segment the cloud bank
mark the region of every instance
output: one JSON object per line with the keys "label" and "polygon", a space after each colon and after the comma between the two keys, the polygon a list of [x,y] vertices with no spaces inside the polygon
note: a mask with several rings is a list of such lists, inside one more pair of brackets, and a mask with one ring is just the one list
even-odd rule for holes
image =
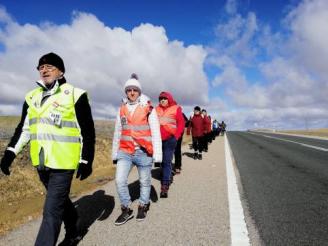
{"label": "cloud bank", "polygon": [[208,81],[203,66],[207,51],[200,45],[193,45],[185,46],[182,41],[168,39],[165,28],[147,23],[141,24],[130,31],[118,27],[112,28],[107,26],[92,14],[77,12],[73,13],[71,23],[62,25],[46,22],[37,25],[28,23],[21,25],[13,20],[3,7],[0,8],[0,115],[19,114],[26,92],[35,87],[34,81],[38,80],[38,74],[36,67],[39,57],[51,51],[60,55],[64,59],[66,70],[66,79],[75,86],[85,89],[89,92],[93,113],[96,118],[110,118],[115,116],[123,93],[123,86],[125,82],[133,72],[137,73],[143,88],[143,92],[153,99],[154,104],[157,104],[157,97],[162,90],[171,91],[178,102],[184,105],[204,104],[208,102]]}
{"label": "cloud bank", "polygon": [[[328,71],[327,67],[328,61],[328,30],[325,25],[328,21],[328,2],[324,0],[305,0],[292,8],[282,21],[282,30],[273,34],[270,26],[258,20],[255,13],[249,12],[243,16],[236,11],[236,1],[227,1],[226,12],[228,17],[217,25],[215,30],[217,37],[216,42],[208,48],[209,52],[208,63],[216,67],[220,70],[210,83],[214,87],[224,87],[224,102],[230,105],[221,113],[228,122],[231,128],[238,129],[257,128],[261,127],[284,128],[328,127],[327,119],[328,115]],[[255,79],[249,71],[253,69],[258,73]]]}

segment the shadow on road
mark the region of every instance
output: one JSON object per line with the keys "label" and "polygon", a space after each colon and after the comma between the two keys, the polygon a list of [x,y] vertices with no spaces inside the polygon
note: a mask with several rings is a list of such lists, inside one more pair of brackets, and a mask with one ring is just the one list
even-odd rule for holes
{"label": "shadow on road", "polygon": [[[128,186],[132,202],[137,199],[139,198],[140,194],[140,184],[138,180],[136,180],[136,181],[132,183]],[[150,200],[153,202],[157,202],[158,200],[158,196],[156,191],[154,187],[152,185],[151,187],[150,196]]]}
{"label": "shadow on road", "polygon": [[81,233],[81,237],[84,237],[87,233],[90,226],[97,220],[101,221],[105,220],[109,217],[113,210],[115,205],[114,197],[112,196],[106,195],[104,190],[97,190],[91,195],[87,195],[82,197],[78,200],[74,202],[74,206],[75,206],[78,212],[79,216],[79,220],[78,225]]}
{"label": "shadow on road", "polygon": [[188,152],[183,152],[182,155],[184,155],[190,158],[194,159],[194,153]]}
{"label": "shadow on road", "polygon": [[162,172],[161,168],[155,168],[157,169],[152,169],[151,173],[152,177],[153,178],[157,180],[161,181],[162,173]]}

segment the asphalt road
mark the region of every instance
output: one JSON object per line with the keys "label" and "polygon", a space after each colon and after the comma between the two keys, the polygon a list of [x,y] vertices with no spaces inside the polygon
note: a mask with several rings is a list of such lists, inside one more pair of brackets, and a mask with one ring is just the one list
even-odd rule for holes
{"label": "asphalt road", "polygon": [[306,138],[264,133],[236,132],[229,132],[228,137],[230,145],[239,173],[242,190],[241,198],[248,215],[246,219],[248,226],[253,222],[263,245],[328,245],[328,141],[324,140]]}

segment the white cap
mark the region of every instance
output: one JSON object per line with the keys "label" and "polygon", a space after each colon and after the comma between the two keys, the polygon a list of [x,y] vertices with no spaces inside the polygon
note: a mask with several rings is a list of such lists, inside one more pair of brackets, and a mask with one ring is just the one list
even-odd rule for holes
{"label": "white cap", "polygon": [[126,91],[129,87],[132,88],[136,88],[138,89],[140,94],[141,94],[141,86],[138,80],[138,78],[136,74],[132,74],[130,79],[127,80],[124,86],[125,93]]}

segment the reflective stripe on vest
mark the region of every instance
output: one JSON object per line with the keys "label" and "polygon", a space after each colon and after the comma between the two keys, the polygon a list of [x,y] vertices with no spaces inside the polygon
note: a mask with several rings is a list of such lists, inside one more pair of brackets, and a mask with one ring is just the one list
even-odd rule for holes
{"label": "reflective stripe on vest", "polygon": [[145,149],[150,156],[153,152],[152,139],[150,127],[148,123],[148,116],[151,110],[151,105],[144,106],[138,105],[132,115],[129,113],[126,104],[123,104],[120,109],[120,114],[122,129],[120,141],[120,149],[125,152],[132,154],[135,152],[136,145],[138,145]]}
{"label": "reflective stripe on vest", "polygon": [[80,141],[80,137],[69,136],[65,136],[50,134],[45,133],[43,134],[31,134],[30,137],[31,140],[41,140],[54,141],[58,142],[75,143],[79,143]]}
{"label": "reflective stripe on vest", "polygon": [[[30,138],[30,152],[32,163],[35,166],[42,164],[53,169],[60,169],[73,170],[77,168],[80,159],[81,151],[81,135],[79,126],[76,118],[75,107],[75,103],[85,91],[74,87],[70,84],[64,83],[41,105],[42,95],[43,92],[41,88],[34,89],[26,95],[26,101],[29,106],[28,111]],[[55,115],[57,117],[51,117]]]}
{"label": "reflective stripe on vest", "polygon": [[150,129],[149,125],[123,125],[122,128],[124,130],[128,130],[141,131],[150,130]]}
{"label": "reflective stripe on vest", "polygon": [[[52,125],[56,125],[55,124],[50,118],[32,118],[30,119],[29,120],[29,124],[30,126],[37,123]],[[61,121],[60,127],[61,125],[61,127],[78,128],[78,125],[73,121]]]}
{"label": "reflective stripe on vest", "polygon": [[168,132],[173,135],[176,133],[177,125],[176,118],[177,110],[179,107],[178,105],[174,105],[169,107],[164,110],[162,107],[158,106],[157,105],[156,109],[160,123],[161,126]]}

